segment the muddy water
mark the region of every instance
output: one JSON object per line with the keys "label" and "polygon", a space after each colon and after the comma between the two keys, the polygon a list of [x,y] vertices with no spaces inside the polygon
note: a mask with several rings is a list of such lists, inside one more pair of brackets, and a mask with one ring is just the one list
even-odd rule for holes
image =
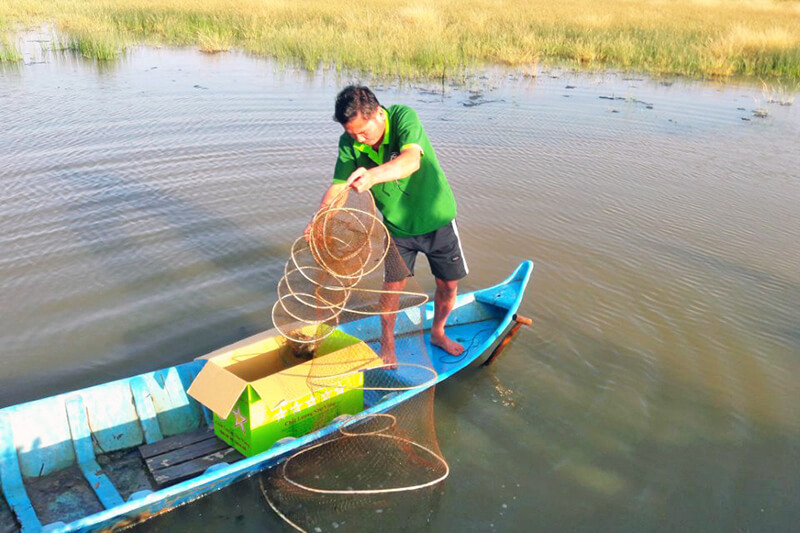
{"label": "muddy water", "polygon": [[[501,281],[521,259],[533,258],[537,267],[522,312],[535,319],[491,369],[463,373],[437,389],[436,412],[440,445],[453,470],[430,523],[433,531],[686,531],[789,531],[800,521],[800,196],[800,103],[782,107],[757,88],[569,73],[552,70],[534,79],[498,71],[470,77],[462,86],[372,83],[383,103],[407,103],[417,109],[458,198],[460,227],[471,274],[461,285],[466,291]],[[25,65],[0,69],[0,281],[0,407],[182,362],[270,326],[269,310],[291,241],[301,232],[331,174],[340,127],[330,120],[335,92],[352,78],[322,73],[311,75],[242,55],[204,56],[192,50],[137,49],[115,64],[102,66],[67,55],[28,54]],[[258,531],[278,524],[250,480],[145,524],[141,531],[229,530]],[[416,272],[425,288],[433,288],[424,260]]]}

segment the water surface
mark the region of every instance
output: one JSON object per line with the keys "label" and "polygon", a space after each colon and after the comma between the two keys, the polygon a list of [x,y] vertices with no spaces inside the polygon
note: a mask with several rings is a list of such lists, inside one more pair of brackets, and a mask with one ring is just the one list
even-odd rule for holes
{"label": "water surface", "polygon": [[[493,69],[459,84],[372,83],[383,104],[404,103],[417,109],[458,198],[460,227],[470,270],[462,291],[500,282],[524,258],[536,261],[533,281],[521,311],[534,319],[493,367],[464,372],[437,388],[436,421],[441,448],[452,469],[432,518],[431,531],[791,531],[800,521],[800,213],[800,105],[780,106],[752,87],[543,71],[535,79]],[[239,54],[205,56],[193,50],[137,49],[118,62],[105,66],[68,55],[26,55],[26,64],[0,69],[0,282],[0,407],[180,363],[271,326],[269,312],[291,243],[305,226],[330,178],[341,128],[331,120],[334,94],[353,77],[321,72],[309,74]],[[256,531],[279,526],[252,479],[142,525],[141,531],[229,530]],[[423,260],[416,273],[426,290],[434,287]],[[769,111],[765,119],[752,115],[759,107]]]}

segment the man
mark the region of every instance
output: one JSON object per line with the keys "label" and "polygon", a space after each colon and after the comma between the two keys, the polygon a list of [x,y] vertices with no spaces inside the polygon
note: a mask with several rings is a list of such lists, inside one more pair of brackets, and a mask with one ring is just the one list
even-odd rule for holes
{"label": "man", "polygon": [[[434,300],[434,317],[430,338],[432,343],[452,355],[460,355],[465,348],[445,335],[444,326],[456,300],[458,281],[468,273],[455,221],[456,202],[428,138],[414,110],[401,104],[383,108],[373,93],[365,86],[348,86],[339,93],[336,100],[334,119],[342,125],[345,131],[340,138],[333,182],[323,197],[320,208],[327,206],[346,186],[359,192],[370,191],[398,250],[412,276],[418,251],[426,254],[436,281]],[[394,351],[394,315],[383,315],[382,353],[391,357]],[[402,291],[408,280],[394,280],[386,278],[384,288],[388,291]]]}

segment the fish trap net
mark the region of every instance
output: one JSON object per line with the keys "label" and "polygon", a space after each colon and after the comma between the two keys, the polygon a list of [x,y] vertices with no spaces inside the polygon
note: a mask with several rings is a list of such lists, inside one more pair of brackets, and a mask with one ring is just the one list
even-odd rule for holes
{"label": "fish trap net", "polygon": [[[427,351],[424,335],[426,294],[418,286],[395,247],[387,229],[377,215],[372,195],[347,189],[314,216],[309,234],[295,241],[278,287],[278,299],[272,311],[273,322],[296,356],[309,360],[303,371],[309,390],[349,392],[359,397],[361,411],[339,416],[322,431],[323,436],[293,453],[259,479],[260,485],[268,504],[290,526],[299,531],[360,531],[377,528],[407,530],[415,520],[423,528],[439,496],[450,470],[439,449],[434,427],[433,400],[437,374]],[[353,343],[331,355],[330,346],[343,332]]]}

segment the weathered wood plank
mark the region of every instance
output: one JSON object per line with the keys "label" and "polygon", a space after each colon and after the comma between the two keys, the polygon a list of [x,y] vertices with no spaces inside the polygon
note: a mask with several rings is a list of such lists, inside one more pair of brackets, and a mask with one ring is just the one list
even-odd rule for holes
{"label": "weathered wood plank", "polygon": [[146,459],[173,451],[198,442],[208,440],[216,437],[212,428],[201,428],[201,429],[187,433],[163,439],[153,443],[140,446],[139,450],[143,458]]}
{"label": "weathered wood plank", "polygon": [[146,459],[147,467],[153,472],[165,468],[174,466],[218,451],[225,448],[230,447],[230,445],[216,438],[194,443],[181,449]]}
{"label": "weathered wood plank", "polygon": [[213,465],[223,462],[233,463],[245,457],[232,448],[228,447],[205,456],[188,461],[178,465],[158,470],[153,473],[155,481],[161,486],[172,484],[197,476]]}

